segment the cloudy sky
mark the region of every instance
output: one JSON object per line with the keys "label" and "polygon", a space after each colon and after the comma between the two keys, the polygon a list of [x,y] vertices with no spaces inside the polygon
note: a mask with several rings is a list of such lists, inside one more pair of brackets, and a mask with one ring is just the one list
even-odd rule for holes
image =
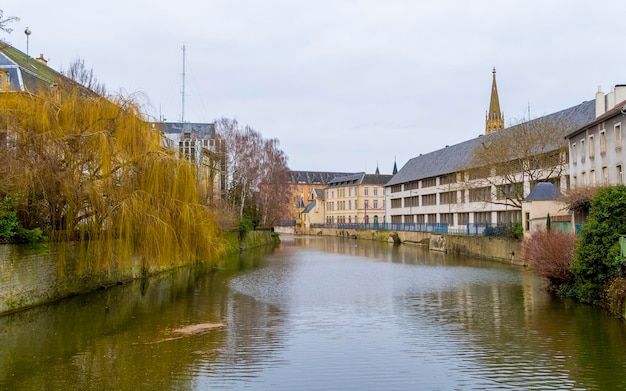
{"label": "cloudy sky", "polygon": [[134,94],[144,103],[147,114],[180,122],[182,115],[183,49],[185,45],[185,122],[211,122],[219,117],[236,118],[242,125],[250,125],[266,138],[278,138],[293,170],[357,172],[374,172],[378,163],[381,173],[391,173],[395,158],[399,168],[412,158],[483,134],[494,66],[496,70],[500,102],[507,124],[555,112],[594,98],[599,86],[607,93],[615,84],[626,83],[625,1],[539,0],[429,0],[139,0],[77,1],[5,0],[0,6],[5,16],[19,16],[11,34],[0,33],[0,37],[26,52],[25,28],[30,27],[29,52],[33,58],[43,54],[53,68],[61,70],[80,57],[111,93]]}

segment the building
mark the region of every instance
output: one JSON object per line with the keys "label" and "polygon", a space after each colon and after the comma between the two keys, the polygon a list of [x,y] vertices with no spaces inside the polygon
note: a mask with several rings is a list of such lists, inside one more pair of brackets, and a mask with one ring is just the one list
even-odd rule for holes
{"label": "building", "polygon": [[302,224],[300,215],[305,208],[307,203],[312,201],[315,198],[313,193],[315,189],[325,189],[330,180],[336,177],[349,175],[352,173],[332,172],[308,171],[296,171],[292,170],[290,175],[289,192],[291,195],[291,201],[289,210],[285,212],[284,220],[298,225]]}
{"label": "building", "polygon": [[325,224],[330,225],[353,224],[376,224],[385,222],[384,186],[394,176],[390,175],[357,173],[351,175],[335,177],[328,184],[325,190]]}
{"label": "building", "polygon": [[308,229],[316,225],[323,225],[325,222],[325,193],[324,189],[315,188],[311,193],[311,196],[308,203],[301,213],[302,225]]}
{"label": "building", "polygon": [[4,42],[0,42],[0,92],[28,92],[36,94],[42,91],[54,91],[60,82],[73,83],[72,81],[58,72],[47,66],[47,62],[42,54],[38,59],[31,58],[26,54]]}
{"label": "building", "polygon": [[550,228],[567,232],[574,232],[573,220],[573,216],[567,209],[566,205],[559,201],[561,193],[554,184],[547,182],[543,182],[537,184],[526,198],[522,204],[523,218],[524,234],[528,235],[538,231],[546,230],[548,223],[548,216],[550,216]]}
{"label": "building", "polygon": [[196,166],[199,185],[204,196],[210,199],[215,200],[223,198],[225,193],[227,176],[226,159],[224,140],[218,137],[213,123],[202,123],[158,122],[153,125],[163,134],[165,146],[174,150],[179,158],[189,161]]}
{"label": "building", "polygon": [[[528,195],[536,183],[542,180],[533,179],[521,172],[514,175],[514,178],[506,178],[498,174],[498,167],[479,167],[472,159],[477,149],[504,135],[514,136],[526,127],[541,123],[566,123],[574,129],[588,123],[595,118],[595,101],[588,101],[553,114],[511,127],[497,130],[503,117],[499,110],[496,86],[494,69],[490,108],[487,114],[485,135],[410,159],[385,186],[385,198],[386,220],[391,223],[412,224],[447,224],[450,232],[466,232],[469,223],[478,225],[522,223],[521,205],[509,203],[505,194],[515,191]],[[561,156],[557,165],[559,175],[550,179],[564,191],[570,183],[567,174],[567,156]],[[540,153],[547,154],[558,150],[558,146],[549,147]]]}
{"label": "building", "polygon": [[626,85],[617,85],[611,92],[605,95],[599,90],[596,96],[596,114],[594,119],[578,129],[567,135],[570,159],[569,165],[572,187],[604,185],[609,184],[624,184],[623,170],[626,159],[626,151],[622,146],[622,123],[626,123]]}

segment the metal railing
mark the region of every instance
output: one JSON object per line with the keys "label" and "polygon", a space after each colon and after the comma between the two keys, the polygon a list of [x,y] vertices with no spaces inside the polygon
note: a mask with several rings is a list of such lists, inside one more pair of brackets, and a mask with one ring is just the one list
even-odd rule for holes
{"label": "metal railing", "polygon": [[450,234],[476,236],[480,235],[493,236],[501,236],[511,228],[512,224],[502,224],[496,225],[488,223],[468,223],[464,226],[451,228],[447,223],[369,223],[367,224],[345,223],[339,224],[311,224],[311,228],[327,228],[365,230],[398,231],[429,232],[439,234]]}

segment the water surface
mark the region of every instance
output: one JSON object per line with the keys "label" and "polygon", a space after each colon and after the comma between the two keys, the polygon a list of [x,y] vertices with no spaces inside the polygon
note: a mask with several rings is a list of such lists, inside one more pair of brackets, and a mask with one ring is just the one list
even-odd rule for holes
{"label": "water surface", "polygon": [[508,390],[595,390],[626,389],[626,330],[624,324],[592,308],[556,299],[543,291],[543,282],[520,267],[431,252],[422,248],[340,238],[283,236],[280,249],[248,254],[234,261],[236,265],[217,272],[189,269],[122,286],[0,318],[0,389],[33,390]]}

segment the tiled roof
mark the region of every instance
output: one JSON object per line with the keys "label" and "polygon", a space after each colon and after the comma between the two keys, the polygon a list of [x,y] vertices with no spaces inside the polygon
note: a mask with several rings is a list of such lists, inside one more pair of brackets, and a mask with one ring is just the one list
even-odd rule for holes
{"label": "tiled roof", "polygon": [[336,177],[350,175],[350,173],[329,172],[307,171],[291,171],[291,183],[310,184],[320,184],[325,185],[331,180]]}
{"label": "tiled roof", "polygon": [[[514,132],[518,126],[525,125],[520,124],[486,135],[481,136],[425,154],[410,159],[385,186],[389,186],[427,178],[449,174],[468,168],[475,147],[501,132]],[[575,128],[595,120],[595,100],[584,102],[578,105],[531,121],[543,120],[567,123]]]}
{"label": "tiled roof", "polygon": [[302,213],[309,213],[316,205],[316,201],[314,200],[308,204],[305,208]]}
{"label": "tiled roof", "polygon": [[536,184],[534,188],[526,198],[525,201],[547,201],[554,200],[560,197],[562,195],[559,191],[552,183],[546,182],[541,182]]}
{"label": "tiled roof", "polygon": [[336,177],[327,183],[329,187],[356,185],[366,184],[367,185],[383,185],[389,181],[393,177],[392,175],[374,174],[366,174],[364,172],[343,176]]}

